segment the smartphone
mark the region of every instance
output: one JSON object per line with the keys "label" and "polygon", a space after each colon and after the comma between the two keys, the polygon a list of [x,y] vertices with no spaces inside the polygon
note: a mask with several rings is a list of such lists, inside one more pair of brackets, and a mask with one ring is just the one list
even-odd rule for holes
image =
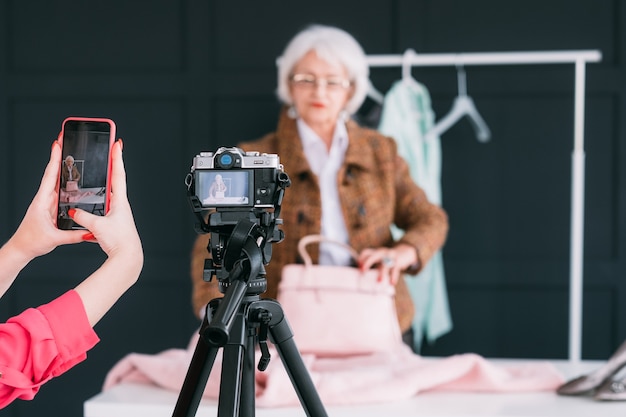
{"label": "smartphone", "polygon": [[61,167],[58,182],[58,195],[57,228],[65,230],[86,229],[75,222],[68,216],[68,211],[73,208],[79,208],[94,214],[103,216],[109,211],[110,195],[111,150],[116,137],[116,125],[112,120],[104,118],[67,117],[62,124],[61,140],[62,156]]}

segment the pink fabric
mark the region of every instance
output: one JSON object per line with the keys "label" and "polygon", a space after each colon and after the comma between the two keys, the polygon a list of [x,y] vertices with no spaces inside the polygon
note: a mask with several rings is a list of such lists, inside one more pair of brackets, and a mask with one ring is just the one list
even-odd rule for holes
{"label": "pink fabric", "polygon": [[71,290],[51,302],[36,309],[28,309],[19,315],[0,325],[0,408],[4,407],[17,398],[28,400],[33,398],[42,384],[66,371],[86,358],[86,351],[92,348],[99,340],[89,323],[81,299],[75,291]]}
{"label": "pink fabric", "polygon": [[[348,405],[394,401],[409,398],[425,391],[435,390],[485,392],[521,392],[554,390],[564,382],[563,377],[551,363],[542,361],[535,361],[512,366],[504,366],[493,363],[476,354],[462,354],[439,359],[422,357],[414,354],[407,346],[399,346],[392,351],[363,356],[336,358],[319,358],[312,355],[303,355],[302,357],[322,401],[326,405]],[[146,383],[180,392],[197,340],[196,334],[187,349],[171,349],[155,355],[132,353],[123,358],[111,369],[106,378],[103,389],[106,390],[122,382],[133,382]],[[272,348],[272,359],[266,372],[256,372],[256,404],[261,407],[295,406],[299,404],[296,393],[276,351]],[[221,365],[221,348],[205,388],[204,397],[218,399]]]}
{"label": "pink fabric", "polygon": [[94,195],[94,192],[90,191],[67,191],[60,189],[60,202],[70,203],[71,202],[79,202],[83,198],[89,196]]}

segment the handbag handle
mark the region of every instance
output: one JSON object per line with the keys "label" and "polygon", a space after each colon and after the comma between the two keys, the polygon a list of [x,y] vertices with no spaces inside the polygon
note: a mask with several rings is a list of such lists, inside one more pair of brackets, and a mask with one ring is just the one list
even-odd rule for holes
{"label": "handbag handle", "polygon": [[339,241],[328,238],[322,235],[307,235],[300,239],[298,246],[298,251],[306,266],[312,265],[312,260],[310,256],[306,250],[306,246],[312,243],[318,243],[323,242],[332,243],[342,247],[349,251],[355,262],[358,258],[358,253],[350,246],[346,244]]}

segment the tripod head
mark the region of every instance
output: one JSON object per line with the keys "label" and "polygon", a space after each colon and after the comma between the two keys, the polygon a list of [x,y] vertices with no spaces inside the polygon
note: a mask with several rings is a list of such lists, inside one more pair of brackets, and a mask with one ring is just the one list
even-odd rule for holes
{"label": "tripod head", "polygon": [[[211,316],[210,324],[202,330],[202,335],[209,344],[215,346],[224,346],[229,340],[230,327],[246,294],[256,296],[265,291],[266,285],[265,271],[263,265],[264,257],[262,248],[265,241],[261,228],[255,223],[245,219],[241,219],[234,228],[224,250],[224,263],[227,268],[227,274],[219,280],[220,290],[225,294],[219,306]],[[207,318],[212,309],[207,305]]]}

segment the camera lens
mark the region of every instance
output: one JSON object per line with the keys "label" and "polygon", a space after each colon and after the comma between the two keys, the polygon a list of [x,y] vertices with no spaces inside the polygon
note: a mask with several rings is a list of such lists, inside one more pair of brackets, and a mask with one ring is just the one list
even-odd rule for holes
{"label": "camera lens", "polygon": [[229,153],[222,153],[224,154],[219,155],[217,163],[221,168],[229,168],[233,166],[235,161],[234,157]]}

